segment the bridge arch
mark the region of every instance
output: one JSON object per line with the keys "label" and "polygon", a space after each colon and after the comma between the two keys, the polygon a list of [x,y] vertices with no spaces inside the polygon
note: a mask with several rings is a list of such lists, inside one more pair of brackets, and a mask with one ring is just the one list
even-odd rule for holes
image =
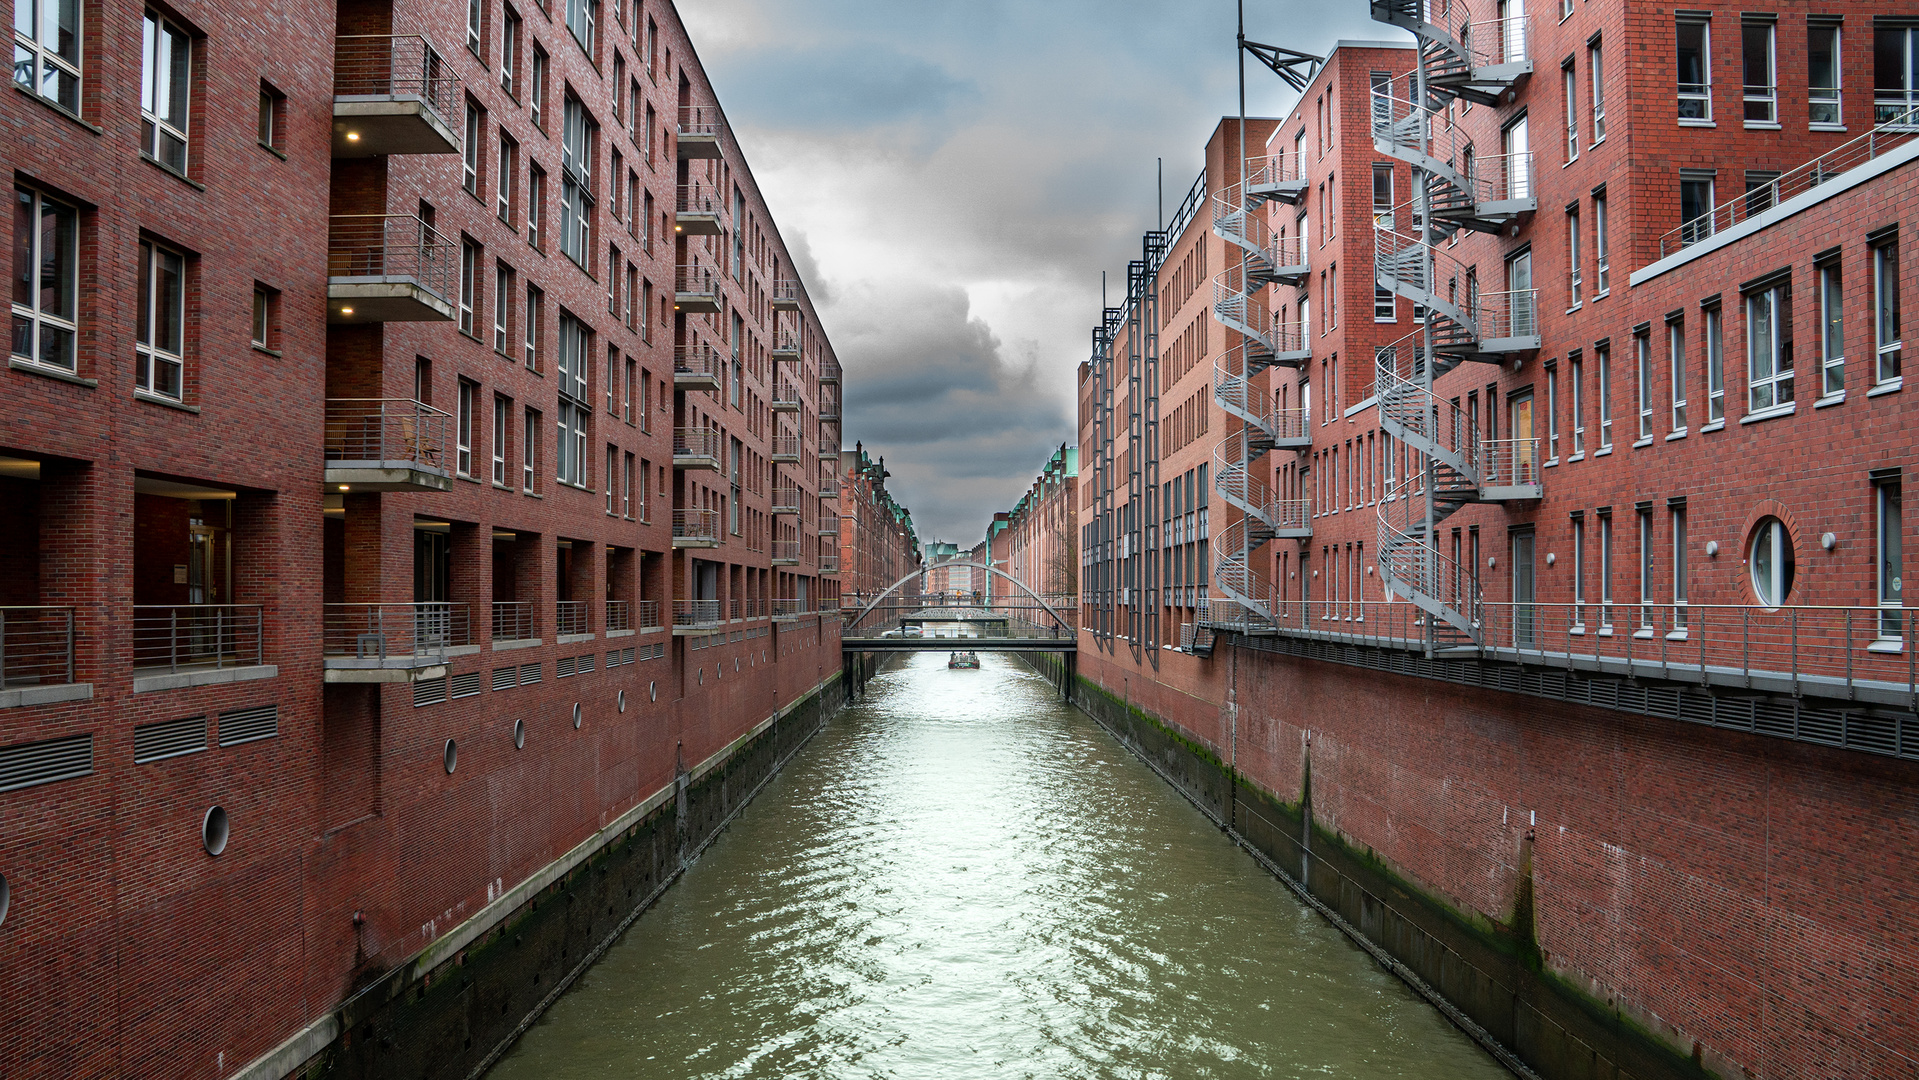
{"label": "bridge arch", "polygon": [[1017,578],[989,565],[964,560],[945,562],[922,568],[904,576],[877,596],[846,625],[856,626],[887,597],[915,578],[922,576],[927,570],[957,567],[967,567],[981,569],[1012,583],[1047,611],[1063,629],[1073,629],[1076,625],[1061,616],[1059,612]]}

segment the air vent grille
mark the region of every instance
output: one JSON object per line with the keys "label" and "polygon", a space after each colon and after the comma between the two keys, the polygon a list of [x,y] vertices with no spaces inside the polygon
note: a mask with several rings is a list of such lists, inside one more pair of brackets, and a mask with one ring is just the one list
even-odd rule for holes
{"label": "air vent grille", "polygon": [[90,775],[93,770],[93,735],[89,733],[59,739],[0,747],[0,792]]}
{"label": "air vent grille", "polygon": [[452,698],[459,698],[478,695],[482,692],[481,687],[481,674],[478,670],[470,672],[454,674],[451,678],[450,690]]}
{"label": "air vent grille", "polygon": [[204,714],[135,726],[135,763],[145,763],[202,751],[207,748],[207,720]]}
{"label": "air vent grille", "polygon": [[422,680],[413,685],[413,705],[418,707],[442,703],[447,700],[448,680],[443,676],[438,678]]}
{"label": "air vent grille", "polygon": [[218,738],[220,746],[224,747],[259,740],[276,737],[278,733],[278,704],[260,706],[223,712],[218,717]]}

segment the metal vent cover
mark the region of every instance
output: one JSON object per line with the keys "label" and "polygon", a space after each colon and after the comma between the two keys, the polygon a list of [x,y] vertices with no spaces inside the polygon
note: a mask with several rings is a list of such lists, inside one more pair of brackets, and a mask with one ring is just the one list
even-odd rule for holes
{"label": "metal vent cover", "polygon": [[520,685],[536,684],[542,681],[541,663],[537,662],[519,665],[519,681]]}
{"label": "metal vent cover", "polygon": [[442,703],[447,700],[448,680],[443,676],[438,678],[423,680],[415,683],[413,689],[413,706],[418,707]]}
{"label": "metal vent cover", "polygon": [[58,739],[0,747],[0,792],[90,775],[93,771],[93,734],[87,733]]}
{"label": "metal vent cover", "polygon": [[586,674],[594,672],[596,660],[596,654],[588,653],[577,658],[577,672],[581,674]]}
{"label": "metal vent cover", "polygon": [[491,683],[492,690],[497,691],[513,688],[518,685],[518,667],[510,665],[493,669]]}
{"label": "metal vent cover", "polygon": [[220,712],[218,719],[218,743],[223,747],[276,737],[278,733],[278,708],[276,704]]}
{"label": "metal vent cover", "polygon": [[556,678],[566,678],[575,674],[575,659],[570,657],[565,657],[556,659]]}
{"label": "metal vent cover", "polygon": [[203,751],[207,749],[207,717],[203,714],[136,726],[134,733],[134,760],[141,764]]}
{"label": "metal vent cover", "polygon": [[481,672],[475,671],[451,675],[450,683],[450,697],[459,698],[478,695],[482,692],[481,683]]}

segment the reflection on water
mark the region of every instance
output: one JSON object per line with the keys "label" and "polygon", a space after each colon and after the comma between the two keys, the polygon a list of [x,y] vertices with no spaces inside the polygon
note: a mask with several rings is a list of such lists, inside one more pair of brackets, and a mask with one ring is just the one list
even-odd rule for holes
{"label": "reflection on water", "polygon": [[1083,715],[1060,705],[1053,688],[1005,655],[982,655],[982,670],[948,670],[946,653],[927,653],[870,683],[868,699],[832,720],[713,847],[502,1060],[493,1079],[588,1077],[1167,1077],[1507,1077],[1487,1055],[1271,879],[1181,798]]}

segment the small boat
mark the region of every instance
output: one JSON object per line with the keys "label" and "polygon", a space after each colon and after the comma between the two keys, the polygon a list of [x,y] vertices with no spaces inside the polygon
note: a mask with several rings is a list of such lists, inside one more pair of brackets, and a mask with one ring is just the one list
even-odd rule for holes
{"label": "small boat", "polygon": [[968,651],[950,653],[948,665],[949,669],[977,669],[981,666],[976,652]]}

